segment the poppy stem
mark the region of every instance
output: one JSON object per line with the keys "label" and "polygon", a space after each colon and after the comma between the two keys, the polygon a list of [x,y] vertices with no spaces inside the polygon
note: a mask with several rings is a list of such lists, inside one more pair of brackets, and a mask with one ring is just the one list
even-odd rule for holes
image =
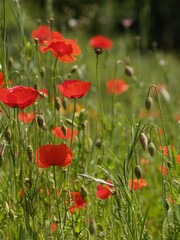
{"label": "poppy stem", "polygon": [[[56,90],[56,72],[57,62],[59,54],[59,53],[58,51],[57,58],[56,56],[54,65],[53,76],[53,80],[54,94],[54,127],[56,127],[56,111],[55,104]],[[54,136],[54,141],[55,139],[55,134]]]}
{"label": "poppy stem", "polygon": [[55,187],[56,195],[57,204],[58,214],[59,221],[61,233],[62,235],[62,240],[64,239],[64,233],[62,227],[62,223],[61,216],[59,208],[59,201],[57,188],[56,177],[55,170],[55,166],[53,166],[53,174]]}
{"label": "poppy stem", "polygon": [[74,122],[74,118],[76,110],[76,98],[74,98],[74,107],[72,119],[71,133],[71,137],[70,148],[72,150],[73,136],[73,132]]}

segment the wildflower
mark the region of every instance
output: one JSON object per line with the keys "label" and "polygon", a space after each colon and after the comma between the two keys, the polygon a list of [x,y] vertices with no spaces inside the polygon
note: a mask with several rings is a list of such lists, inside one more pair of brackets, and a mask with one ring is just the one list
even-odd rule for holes
{"label": "wildflower", "polygon": [[[134,179],[133,182],[133,190],[137,190],[139,188],[137,187],[142,188],[148,185],[147,184],[147,183],[145,179]],[[132,186],[132,179],[129,179],[129,190],[131,190]]]}
{"label": "wildflower", "polygon": [[180,155],[177,155],[177,161],[179,165],[180,163]]}
{"label": "wildflower", "polygon": [[160,171],[161,171],[163,175],[167,175],[167,169],[164,165],[163,168],[161,165],[160,167]]}
{"label": "wildflower", "polygon": [[[62,133],[64,132],[61,131],[61,127],[55,127],[57,128],[53,128],[52,127],[51,132],[57,136],[57,138],[60,138],[67,139],[71,138],[72,132],[72,130],[70,128],[66,128],[66,135]],[[77,132],[74,128],[73,130],[73,137],[75,137],[77,134]]]}
{"label": "wildflower", "polygon": [[[119,95],[123,93],[123,92],[128,90],[129,86],[122,80],[120,79],[116,79],[115,94],[115,95]],[[112,79],[113,80],[109,80],[106,85],[107,87],[108,92],[109,94],[113,94],[114,92],[114,80]]]}
{"label": "wildflower", "polygon": [[57,32],[53,32],[49,41],[44,41],[45,46],[42,46],[40,49],[41,52],[44,53],[48,51],[51,51],[55,57],[59,59],[61,61],[69,63],[74,62],[76,59],[73,57],[80,54],[81,52],[76,40],[64,39],[62,35],[61,34]]}
{"label": "wildflower", "polygon": [[111,49],[113,45],[112,41],[107,37],[101,35],[97,35],[93,37],[92,37],[89,42],[90,46],[95,49],[99,49],[98,48],[105,50]]}
{"label": "wildflower", "polygon": [[150,164],[150,160],[142,158],[141,159],[141,164],[144,165],[149,165]]}
{"label": "wildflower", "polygon": [[48,40],[51,39],[51,31],[50,27],[45,25],[42,25],[37,28],[39,29],[34,30],[31,32],[31,36],[33,39],[38,38],[39,40],[39,44],[42,44],[43,42]]}
{"label": "wildflower", "polygon": [[51,225],[51,231],[55,231],[57,227],[56,223],[52,222]]}
{"label": "wildflower", "polygon": [[46,88],[42,89],[39,89],[39,95],[43,97],[48,98],[48,89]]}
{"label": "wildflower", "polygon": [[34,119],[34,112],[33,111],[30,113],[25,112],[23,113],[24,112],[19,112],[18,117],[19,120],[26,123],[27,124],[31,123]]}
{"label": "wildflower", "polygon": [[129,18],[126,18],[122,20],[122,24],[124,28],[129,28],[133,23],[133,19]]}
{"label": "wildflower", "polygon": [[35,161],[37,166],[39,163],[39,167],[42,168],[48,168],[51,166],[58,166],[63,167],[68,166],[71,164],[73,155],[71,151],[66,144],[54,145],[47,144],[47,145],[40,146],[39,148],[36,152],[36,159]]}
{"label": "wildflower", "polygon": [[[3,73],[1,71],[0,73],[0,88],[3,88],[5,86],[5,82],[3,77]],[[9,84],[12,85],[12,81],[10,79]]]}
{"label": "wildflower", "polygon": [[81,98],[86,94],[89,89],[91,85],[91,83],[89,82],[84,82],[80,80],[65,80],[61,85],[57,85],[58,88],[61,93],[61,94],[70,99],[75,98]]}
{"label": "wildflower", "polygon": [[78,192],[71,192],[71,198],[72,204],[70,208],[70,212],[73,213],[71,212],[75,212],[78,210],[76,209],[82,208],[82,210],[85,210],[86,200],[84,199],[82,199],[81,194]]}
{"label": "wildflower", "polygon": [[9,89],[4,88],[0,89],[0,101],[4,103],[6,105],[13,108],[19,107],[22,110],[27,107],[33,104],[38,96],[39,94],[39,92],[33,89],[33,88],[21,86],[14,86],[16,87],[8,88]]}
{"label": "wildflower", "polygon": [[[165,156],[168,156],[168,150],[167,146],[160,146],[160,150],[163,151]],[[171,144],[170,148],[171,152],[173,150],[173,146]]]}
{"label": "wildflower", "polygon": [[105,199],[110,196],[111,192],[110,192],[109,188],[113,188],[112,183],[111,181],[108,181],[106,182],[110,184],[105,184],[107,185],[103,186],[100,184],[97,185],[97,190],[96,194],[98,198],[103,199]]}
{"label": "wildflower", "polygon": [[19,194],[20,195],[20,199],[22,199],[23,195],[23,191],[21,187],[20,189]]}

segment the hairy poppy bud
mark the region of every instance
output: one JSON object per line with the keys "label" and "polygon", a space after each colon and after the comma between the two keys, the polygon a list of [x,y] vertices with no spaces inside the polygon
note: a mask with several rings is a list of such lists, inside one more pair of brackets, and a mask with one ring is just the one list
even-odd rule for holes
{"label": "hairy poppy bud", "polygon": [[150,144],[149,142],[148,149],[148,150],[151,156],[154,156],[156,152],[156,148],[154,144],[151,142]]}
{"label": "hairy poppy bud", "polygon": [[140,142],[144,150],[144,152],[147,148],[148,143],[148,139],[144,133],[141,133],[140,136]]}
{"label": "hairy poppy bud", "polygon": [[68,79],[72,78],[71,77],[71,73],[68,73],[67,76]]}
{"label": "hairy poppy bud", "polygon": [[72,74],[77,71],[78,67],[78,65],[74,65],[71,69],[70,73]]}
{"label": "hairy poppy bud", "polygon": [[65,136],[67,135],[67,127],[63,124],[61,128],[62,131]]}
{"label": "hairy poppy bud", "polygon": [[7,129],[6,133],[5,131],[5,138],[9,144],[11,141],[12,135],[10,129]]}
{"label": "hairy poppy bud", "polygon": [[137,179],[140,179],[142,174],[142,171],[140,166],[138,164],[135,168],[135,177],[136,175]]}
{"label": "hairy poppy bud", "polygon": [[27,153],[29,161],[32,162],[33,158],[33,149],[31,145],[28,145],[27,149]]}
{"label": "hairy poppy bud", "polygon": [[3,140],[0,144],[0,166],[1,168],[4,158],[5,144]]}
{"label": "hairy poppy bud", "polygon": [[100,165],[102,165],[102,160],[103,160],[101,155],[99,156],[98,156],[97,160],[97,164]]}
{"label": "hairy poppy bud", "polygon": [[96,231],[96,224],[94,220],[93,219],[91,220],[90,221],[88,229],[91,235],[94,235]]}
{"label": "hairy poppy bud", "polygon": [[134,75],[134,71],[132,67],[126,65],[125,68],[125,74],[128,76],[132,77]]}
{"label": "hairy poppy bud", "polygon": [[65,111],[67,108],[67,99],[66,101],[65,97],[62,98],[62,104]]}
{"label": "hairy poppy bud", "polygon": [[39,39],[38,38],[35,38],[34,42],[35,40],[35,46],[37,50],[38,47]]}
{"label": "hairy poppy bud", "polygon": [[103,49],[101,48],[96,48],[95,51],[96,54],[98,55],[103,53]]}
{"label": "hairy poppy bud", "polygon": [[97,148],[101,148],[102,144],[102,142],[100,138],[98,138],[96,139],[96,143],[95,143]]}
{"label": "hairy poppy bud", "polygon": [[46,127],[44,119],[42,115],[38,115],[37,118],[37,122],[39,127],[43,129],[47,128]]}
{"label": "hairy poppy bud", "polygon": [[83,185],[81,185],[81,192],[80,192],[82,199],[85,199],[87,197],[88,193],[88,192],[85,186]]}
{"label": "hairy poppy bud", "polygon": [[39,90],[39,86],[38,83],[35,83],[34,85],[34,89],[38,91]]}
{"label": "hairy poppy bud", "polygon": [[59,97],[56,97],[55,100],[55,107],[57,111],[59,111],[61,106]]}
{"label": "hairy poppy bud", "polygon": [[167,212],[169,209],[169,204],[168,199],[165,199],[164,202],[164,206]]}
{"label": "hairy poppy bud", "polygon": [[151,97],[147,97],[145,101],[145,106],[148,111],[151,107],[152,105],[152,98]]}

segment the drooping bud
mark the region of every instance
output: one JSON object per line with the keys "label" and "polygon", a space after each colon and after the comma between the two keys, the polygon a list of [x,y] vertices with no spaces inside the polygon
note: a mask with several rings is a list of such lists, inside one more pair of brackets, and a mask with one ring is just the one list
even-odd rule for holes
{"label": "drooping bud", "polygon": [[67,108],[67,101],[65,97],[62,98],[62,104],[65,111]]}
{"label": "drooping bud", "polygon": [[96,140],[96,144],[95,142],[97,148],[99,148],[100,149],[102,145],[102,142],[100,138],[97,138]]}
{"label": "drooping bud", "polygon": [[33,149],[31,145],[28,145],[27,149],[27,153],[29,161],[32,162],[33,158]]}
{"label": "drooping bud", "polygon": [[148,139],[144,133],[141,133],[140,136],[140,142],[145,152],[146,148],[147,150],[148,143]]}
{"label": "drooping bud", "polygon": [[151,142],[150,144],[149,142],[148,149],[148,150],[151,156],[154,156],[156,152],[156,148],[154,144]]}
{"label": "drooping bud", "polygon": [[136,175],[137,179],[140,179],[142,174],[142,171],[140,166],[138,164],[135,168],[135,177]]}
{"label": "drooping bud", "polygon": [[125,67],[125,73],[126,75],[131,77],[134,76],[134,72],[133,68],[127,65]]}
{"label": "drooping bud", "polygon": [[71,69],[70,73],[72,74],[77,71],[78,67],[78,65],[74,65]]}
{"label": "drooping bud", "polygon": [[66,136],[67,134],[67,127],[63,124],[61,127],[61,129],[64,135]]}
{"label": "drooping bud", "polygon": [[55,107],[57,111],[59,111],[61,106],[59,97],[56,97],[55,100]]}
{"label": "drooping bud", "polygon": [[38,49],[38,47],[39,39],[37,38],[36,37],[34,41],[35,43],[35,48]]}
{"label": "drooping bud", "polygon": [[11,142],[12,134],[11,133],[11,129],[10,131],[9,127],[5,133],[5,138],[9,144]]}
{"label": "drooping bud", "polygon": [[103,49],[101,48],[96,48],[95,51],[96,55],[99,55],[103,53]]}
{"label": "drooping bud", "polygon": [[38,115],[37,118],[37,122],[39,127],[45,130],[46,129],[46,125],[44,119],[42,115]]}
{"label": "drooping bud", "polygon": [[82,199],[85,199],[87,197],[88,193],[88,192],[85,186],[83,185],[81,185],[81,191],[80,192]]}
{"label": "drooping bud", "polygon": [[3,162],[4,156],[5,146],[6,146],[3,140],[0,144],[0,167],[1,167]]}
{"label": "drooping bud", "polygon": [[164,206],[167,212],[169,209],[169,204],[168,199],[164,199]]}
{"label": "drooping bud", "polygon": [[34,85],[34,89],[38,91],[39,90],[39,86],[38,83],[35,83]]}
{"label": "drooping bud", "polygon": [[96,224],[94,220],[93,219],[91,220],[90,221],[88,229],[91,235],[94,235],[96,232]]}
{"label": "drooping bud", "polygon": [[152,105],[152,98],[148,96],[145,101],[145,106],[148,111],[151,107]]}

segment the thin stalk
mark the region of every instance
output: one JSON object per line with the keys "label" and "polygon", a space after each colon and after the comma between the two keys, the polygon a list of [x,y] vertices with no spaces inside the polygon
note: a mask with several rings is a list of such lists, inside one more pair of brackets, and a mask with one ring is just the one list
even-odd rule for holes
{"label": "thin stalk", "polygon": [[74,124],[74,120],[76,109],[76,100],[74,97],[74,107],[72,119],[71,133],[71,137],[70,148],[72,151],[72,148],[73,146],[72,147],[73,143],[72,145],[73,141],[73,130]]}
{"label": "thin stalk", "polygon": [[2,66],[3,76],[5,83],[5,84],[7,88],[9,87],[7,77],[6,70],[7,72],[6,65],[6,0],[3,0],[3,44],[2,59]]}

